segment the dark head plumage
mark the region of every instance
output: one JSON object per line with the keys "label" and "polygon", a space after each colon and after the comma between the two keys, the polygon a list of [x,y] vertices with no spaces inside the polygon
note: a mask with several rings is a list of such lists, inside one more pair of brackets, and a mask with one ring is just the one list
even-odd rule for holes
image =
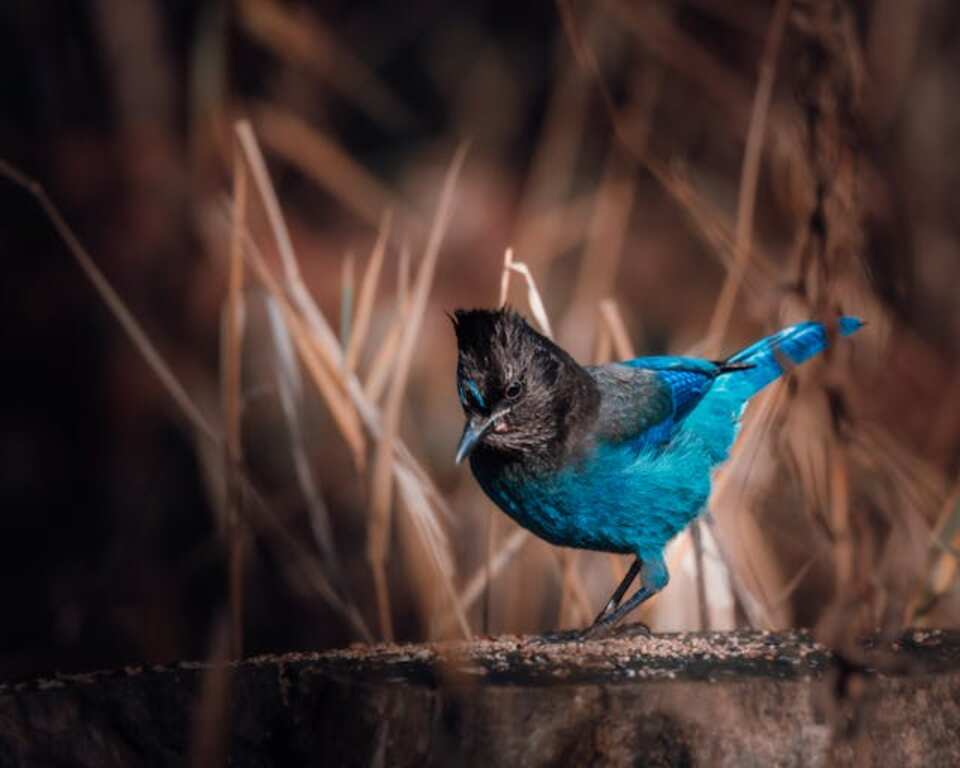
{"label": "dark head plumage", "polygon": [[595,388],[589,375],[562,349],[530,326],[522,316],[510,309],[496,310],[456,310],[452,317],[458,341],[458,393],[468,421],[458,458],[462,458],[478,446],[505,454],[537,455],[560,449],[570,431],[571,414],[581,412],[584,404],[593,403],[596,398]]}

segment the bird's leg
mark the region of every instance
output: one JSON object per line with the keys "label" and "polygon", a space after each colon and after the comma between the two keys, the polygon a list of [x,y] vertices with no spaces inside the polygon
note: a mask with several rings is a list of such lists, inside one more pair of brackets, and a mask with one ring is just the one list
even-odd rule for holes
{"label": "bird's leg", "polygon": [[[643,561],[638,557],[634,561],[606,604],[591,626],[587,631],[600,624],[604,617],[618,608],[625,594],[643,568]],[[584,631],[561,631],[546,634],[532,641],[535,644],[548,644],[560,642],[566,642],[581,639],[585,636]]]}
{"label": "bird's leg", "polygon": [[628,571],[615,590],[610,598],[592,624],[597,625],[606,615],[618,608],[624,595],[641,570],[643,563],[639,558],[635,558]]}
{"label": "bird's leg", "polygon": [[[661,557],[656,559],[643,562],[638,569],[640,571],[641,585],[637,590],[626,602],[609,612],[605,610],[592,625],[582,632],[580,638],[585,639],[595,638],[606,634],[618,624],[630,613],[655,594],[664,588],[670,579],[665,565]],[[642,561],[638,558],[636,565]]]}

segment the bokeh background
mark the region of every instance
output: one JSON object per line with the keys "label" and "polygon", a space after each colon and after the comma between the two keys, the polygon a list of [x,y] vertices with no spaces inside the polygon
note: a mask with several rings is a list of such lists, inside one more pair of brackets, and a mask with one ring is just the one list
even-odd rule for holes
{"label": "bokeh background", "polygon": [[[670,549],[673,583],[641,616],[656,629],[808,626],[834,646],[874,627],[956,626],[960,433],[960,220],[955,213],[960,186],[960,6],[950,0],[797,0],[510,3],[110,0],[70,3],[13,1],[0,6],[3,36],[0,156],[41,183],[184,388],[209,432],[185,415],[86,278],[52,222],[24,188],[0,179],[4,368],[0,448],[0,678],[208,656],[219,627],[231,627],[235,653],[320,649],[366,638],[418,639],[583,626],[627,566],[623,558],[556,550],[528,536],[492,507],[452,457],[462,422],[454,386],[455,346],[446,311],[498,303],[506,247],[530,270],[555,337],[584,363],[662,351],[722,356],[790,321],[854,313],[869,321],[863,332],[757,399],[733,459],[718,477],[710,518]],[[251,173],[261,150],[310,301],[297,287],[262,202],[265,176]],[[513,271],[508,301],[532,318],[531,295],[523,275]],[[225,310],[231,263],[243,268],[239,315]],[[242,221],[232,200],[238,172],[247,198]],[[240,336],[224,334],[241,315]]]}

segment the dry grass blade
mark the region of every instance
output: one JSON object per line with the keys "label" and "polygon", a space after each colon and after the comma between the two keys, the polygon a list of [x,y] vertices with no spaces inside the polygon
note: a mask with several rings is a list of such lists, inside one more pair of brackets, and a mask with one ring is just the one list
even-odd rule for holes
{"label": "dry grass blade", "polygon": [[573,626],[581,626],[591,621],[589,599],[583,586],[579,573],[579,550],[563,550],[557,553],[562,576],[563,588],[559,613],[559,622],[561,626],[565,623],[565,616],[570,613],[570,620]]}
{"label": "dry grass blade", "polygon": [[482,606],[481,621],[482,634],[490,634],[492,622],[493,589],[492,562],[496,553],[497,533],[497,514],[487,513],[487,528],[486,545],[484,554],[486,567],[486,582],[489,586],[484,592],[484,598]]}
{"label": "dry grass blade", "polygon": [[402,403],[416,345],[418,341],[439,251],[450,217],[454,188],[468,148],[463,144],[455,154],[445,178],[437,210],[414,287],[411,303],[400,339],[393,378],[384,409],[383,432],[378,443],[374,465],[371,494],[371,515],[368,539],[367,555],[378,586],[377,600],[382,632],[386,638],[392,638],[392,621],[390,615],[388,594],[385,588],[385,567],[390,535],[390,514],[394,457],[394,443],[399,429]]}
{"label": "dry grass blade", "polygon": [[209,440],[219,445],[221,438],[219,433],[202,414],[128,308],[96,265],[69,225],[65,221],[40,184],[0,158],[0,175],[22,188],[36,200],[104,303],[119,323],[148,365],[161,382],[189,423]]}
{"label": "dry grass blade", "polygon": [[245,160],[251,171],[267,216],[284,268],[287,280],[291,282],[302,282],[293,246],[266,164],[251,126],[247,120],[240,120],[235,125],[235,133]]}
{"label": "dry grass blade", "polygon": [[599,327],[595,339],[594,348],[592,356],[594,365],[600,365],[611,362],[613,355],[613,344],[611,332],[608,326],[605,324]]}
{"label": "dry grass blade", "polygon": [[[342,353],[336,339],[319,310],[313,309],[311,331],[315,333],[315,340],[336,363],[338,372],[345,377],[347,390],[359,414],[374,440],[379,440],[384,432],[379,410],[365,395],[356,376],[344,373]],[[258,278],[277,301],[293,333],[293,337],[299,346],[301,337],[308,332],[288,297],[268,267],[255,245],[248,237],[246,255]],[[450,517],[450,512],[443,497],[433,483],[429,475],[422,468],[398,435],[395,441],[397,461],[394,465],[394,475],[398,474],[401,467],[407,468],[417,479],[430,503],[429,514],[434,515],[439,513]]]}
{"label": "dry grass blade", "polygon": [[[254,248],[248,248],[248,254],[261,280],[279,302],[305,363],[319,385],[328,384],[326,367],[337,383],[345,387],[351,401],[374,439],[381,440],[385,431],[378,411],[365,395],[356,377],[343,369],[344,357],[335,335],[301,280],[288,235],[256,141],[248,124],[240,123],[236,128],[265,204],[283,260],[287,279],[288,297]],[[445,501],[431,480],[397,435],[393,442],[397,460],[392,467],[395,476],[402,466],[408,469],[418,480],[430,505],[426,512],[433,518],[435,510],[449,515]],[[325,393],[329,403],[336,402],[336,392]],[[450,574],[440,573],[442,579],[450,579]],[[341,409],[331,408],[336,418]],[[445,538],[439,543],[446,548]]]}
{"label": "dry grass blade", "polygon": [[356,255],[351,251],[347,251],[341,266],[340,317],[340,336],[341,346],[345,353],[347,349],[352,335],[352,326],[355,297],[355,287]]}
{"label": "dry grass blade", "polygon": [[398,263],[397,292],[395,316],[386,336],[377,353],[371,366],[363,387],[366,397],[372,402],[379,401],[386,387],[390,370],[396,353],[405,315],[409,307],[409,293],[411,256],[409,247],[405,244],[401,249]]}
{"label": "dry grass blade", "polygon": [[513,261],[513,249],[509,247],[506,251],[501,284],[501,307],[505,305],[509,286],[509,278],[511,271],[520,274],[526,279],[528,302],[534,318],[541,329],[548,338],[553,338],[553,331],[540,294],[529,268],[525,263]]}
{"label": "dry grass blade", "polygon": [[[301,279],[288,234],[256,140],[248,124],[242,122],[237,125],[237,129],[268,211],[268,216],[283,258],[286,277],[286,286],[293,304],[305,320],[312,338],[304,337],[305,344],[313,344],[315,363],[328,369],[334,382],[344,387],[356,411],[342,404],[331,394],[328,398],[331,410],[341,429],[353,428],[353,420],[357,411],[375,439],[379,440],[383,432],[378,412],[366,397],[356,377],[343,370],[343,352],[335,335]],[[419,465],[399,438],[396,442],[396,451],[402,462],[411,469],[425,486],[432,508],[447,512],[446,504],[427,474]],[[354,460],[360,468],[365,460],[361,434],[359,449],[354,451]],[[272,276],[260,260],[261,274],[272,281]],[[357,448],[356,436],[351,429],[348,443]],[[282,304],[285,311],[295,312],[284,300]],[[275,295],[280,298],[282,294],[273,282]],[[301,337],[295,333],[298,343]],[[320,370],[314,372],[319,376]]]}
{"label": "dry grass blade", "polygon": [[851,534],[849,474],[846,457],[840,447],[835,443],[831,446],[830,469],[831,519],[834,544],[834,562],[836,569],[836,586],[838,595],[844,594],[854,579],[854,544]]}
{"label": "dry grass blade", "polygon": [[501,309],[505,307],[507,301],[514,253],[512,246],[505,249],[504,262],[501,274],[500,292],[499,296],[498,305]]}
{"label": "dry grass blade", "polygon": [[244,585],[246,538],[240,507],[243,501],[242,490],[239,480],[241,452],[240,403],[240,373],[244,319],[243,285],[244,281],[243,254],[243,234],[245,230],[247,199],[247,180],[246,169],[238,157],[234,163],[233,204],[227,291],[221,338],[222,361],[221,394],[225,425],[224,456],[224,473],[226,480],[226,507],[228,516],[229,550],[230,651],[232,658],[241,658],[243,653]]}
{"label": "dry grass blade", "polygon": [[[252,260],[252,265],[258,278],[277,301],[278,305],[283,313],[285,326],[289,331],[313,381],[321,395],[329,405],[335,417],[350,407],[343,394],[342,388],[323,360],[309,329],[289,301],[279,283],[266,266],[258,253]],[[248,247],[248,254],[252,252]]]}
{"label": "dry grass blade", "polygon": [[934,591],[940,593],[945,592],[955,577],[960,563],[960,492],[953,492],[944,507],[944,511],[934,533],[938,548],[942,550],[940,561],[934,569],[935,576],[932,580]]}
{"label": "dry grass blade", "polygon": [[394,197],[380,181],[350,157],[335,143],[294,115],[275,107],[262,107],[256,114],[256,123],[266,145],[274,152],[299,169],[370,226],[376,226],[387,209],[397,210],[399,218],[418,235],[422,227],[420,217]]}
{"label": "dry grass blade", "polygon": [[386,389],[399,346],[399,342],[403,327],[403,315],[399,315],[390,327],[384,340],[380,345],[369,371],[364,387],[365,397],[372,403],[378,402]]}
{"label": "dry grass blade", "polygon": [[[335,335],[304,284],[288,230],[258,143],[249,122],[243,120],[236,123],[235,130],[259,191],[282,262],[286,287],[294,306],[303,316],[316,341],[319,358],[327,364],[331,373],[339,382],[342,372],[343,352]],[[344,413],[343,418],[354,417],[354,413]]]}
{"label": "dry grass blade", "polygon": [[771,606],[774,608],[780,608],[789,600],[820,557],[822,553],[814,553],[795,571],[793,576],[787,581],[780,593],[771,599]]}
{"label": "dry grass blade", "polygon": [[729,574],[731,588],[753,627],[769,629],[787,624],[788,618],[783,610],[776,610],[762,589],[765,584],[779,584],[781,580],[780,569],[771,556],[765,539],[754,518],[744,510],[745,489],[751,470],[757,460],[769,448],[768,437],[786,402],[787,386],[775,385],[755,398],[730,457],[716,477],[710,500],[711,513],[707,518],[716,545]]}
{"label": "dry grass blade", "polygon": [[[311,333],[304,322],[288,301],[279,284],[260,259],[254,259],[253,266],[258,278],[277,301],[283,315],[283,321],[293,340],[310,377],[320,394],[327,403],[343,434],[346,429],[342,415],[348,412],[354,412],[342,389],[341,385],[329,369],[329,365],[324,361]],[[353,460],[358,461],[356,455]],[[363,465],[362,458],[359,463]]]}
{"label": "dry grass blade", "polygon": [[379,234],[362,281],[353,327],[346,353],[345,366],[348,372],[354,371],[368,333],[373,312],[373,307],[392,223],[392,212],[388,210],[381,220]]}
{"label": "dry grass blade", "polygon": [[601,301],[599,307],[601,316],[617,357],[621,360],[628,360],[636,357],[635,348],[630,338],[616,302],[609,298]]}
{"label": "dry grass blade", "polygon": [[410,469],[401,465],[396,468],[396,475],[398,490],[428,557],[435,571],[441,575],[441,585],[450,602],[461,633],[467,638],[472,636],[465,610],[456,592],[452,577],[455,570],[443,532],[436,517],[431,514],[430,504],[425,492],[424,486]]}
{"label": "dry grass blade", "polygon": [[918,617],[922,617],[938,600],[958,587],[958,574],[960,574],[960,490],[956,489],[947,498],[932,536],[931,564],[924,583],[907,607],[904,625],[912,627]]}
{"label": "dry grass blade", "polygon": [[[249,122],[241,121],[236,124],[235,131],[264,206],[282,261],[288,287],[300,310],[308,320],[311,328],[326,344],[314,345],[306,331],[297,331],[302,325],[298,322],[291,326],[301,352],[309,358],[306,362],[327,401],[330,411],[351,451],[356,465],[360,468],[364,467],[366,442],[359,424],[356,411],[349,399],[343,395],[344,386],[338,375],[342,360],[342,354],[331,331],[310,297],[303,283],[290,237],[263,158]],[[326,331],[332,339],[323,339],[322,331]],[[338,351],[332,354],[331,346]]]}
{"label": "dry grass blade", "polygon": [[409,245],[405,242],[400,252],[400,258],[398,264],[398,280],[397,284],[398,312],[405,313],[409,306],[410,298],[411,268],[412,257]]}
{"label": "dry grass blade", "polygon": [[246,169],[241,162],[234,162],[233,203],[224,334],[222,377],[222,396],[226,429],[227,459],[234,463],[240,461],[240,364],[244,319],[243,291],[244,287],[243,252],[243,234],[246,225],[247,185]]}
{"label": "dry grass blade", "polygon": [[703,630],[711,630],[711,619],[707,601],[707,590],[705,576],[703,533],[700,520],[694,520],[687,529],[694,552],[695,564],[695,578],[698,614],[698,629]]}
{"label": "dry grass blade", "polygon": [[549,338],[553,338],[553,332],[543,302],[532,275],[527,265],[521,262],[516,262],[511,265],[512,270],[524,276],[527,285],[528,293],[528,299],[532,314],[544,333]]}
{"label": "dry grass blade", "polygon": [[266,315],[276,353],[273,367],[279,399],[290,438],[291,451],[296,477],[305,501],[312,532],[325,564],[335,576],[339,574],[339,568],[328,510],[322,497],[307,450],[306,439],[302,425],[303,421],[301,409],[303,387],[295,349],[285,322],[282,308],[274,298],[267,293],[265,300]]}
{"label": "dry grass blade", "polygon": [[706,347],[708,356],[717,354],[732,313],[737,294],[750,261],[756,195],[769,110],[776,73],[776,65],[791,6],[791,0],[778,0],[767,34],[750,120],[741,174],[735,235],[735,258],[733,269],[728,273],[710,323]]}

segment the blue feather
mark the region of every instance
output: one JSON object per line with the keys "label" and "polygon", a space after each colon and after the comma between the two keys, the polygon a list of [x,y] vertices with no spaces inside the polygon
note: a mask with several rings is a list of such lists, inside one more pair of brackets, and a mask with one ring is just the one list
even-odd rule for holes
{"label": "blue feather", "polygon": [[716,363],[704,359],[672,356],[654,356],[630,359],[619,364],[629,368],[654,371],[658,380],[669,390],[673,408],[667,423],[659,424],[649,430],[649,434],[639,435],[637,439],[643,444],[658,443],[669,437],[673,424],[684,418],[695,406],[710,388],[721,369]]}

